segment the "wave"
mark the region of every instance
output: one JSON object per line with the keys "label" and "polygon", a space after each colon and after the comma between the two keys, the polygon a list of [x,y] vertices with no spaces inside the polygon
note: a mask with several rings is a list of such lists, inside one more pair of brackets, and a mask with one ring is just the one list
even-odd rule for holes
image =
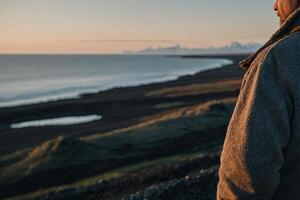
{"label": "wave", "polygon": [[[233,62],[227,59],[211,59],[211,61],[200,67],[199,66],[191,67],[177,67],[174,71],[171,67],[169,71],[149,71],[143,74],[139,72],[133,75],[126,71],[120,74],[116,74],[112,77],[102,77],[97,78],[97,74],[93,77],[74,78],[75,82],[70,78],[64,82],[60,82],[53,88],[49,87],[50,84],[45,82],[41,83],[38,79],[36,83],[30,82],[30,85],[37,85],[34,87],[28,87],[32,90],[26,93],[23,91],[19,92],[21,94],[15,94],[13,92],[17,93],[12,88],[7,87],[1,99],[0,97],[0,108],[11,107],[35,104],[66,99],[73,99],[80,98],[82,94],[91,93],[95,93],[117,87],[137,86],[143,84],[155,83],[174,80],[183,75],[191,75],[203,71],[211,69],[219,68],[225,65],[232,64]],[[4,94],[9,94],[13,93],[11,96]],[[202,59],[194,59],[200,61]]]}

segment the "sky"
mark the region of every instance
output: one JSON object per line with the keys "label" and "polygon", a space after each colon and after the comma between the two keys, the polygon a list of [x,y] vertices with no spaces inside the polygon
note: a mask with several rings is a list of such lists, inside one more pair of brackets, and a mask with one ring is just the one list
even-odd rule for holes
{"label": "sky", "polygon": [[139,50],[150,46],[154,48],[159,46],[164,47],[178,44],[185,47],[198,48],[213,46],[223,46],[233,41],[237,41],[242,43],[255,42],[263,43],[275,32],[279,25],[276,14],[272,8],[274,0],[149,0],[0,0],[0,53],[49,53],[53,54],[66,53],[101,53],[105,54],[118,53],[127,50]]}

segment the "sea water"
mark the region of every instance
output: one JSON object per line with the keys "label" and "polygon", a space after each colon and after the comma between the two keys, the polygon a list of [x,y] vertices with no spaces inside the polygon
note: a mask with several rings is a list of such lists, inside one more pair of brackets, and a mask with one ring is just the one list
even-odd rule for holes
{"label": "sea water", "polygon": [[78,98],[81,94],[97,92],[111,88],[116,87],[132,86],[175,79],[182,75],[193,74],[200,71],[221,67],[232,62],[226,59],[202,59],[194,58],[184,59],[180,57],[137,55],[0,55],[0,108],[44,102],[54,100],[70,98]]}

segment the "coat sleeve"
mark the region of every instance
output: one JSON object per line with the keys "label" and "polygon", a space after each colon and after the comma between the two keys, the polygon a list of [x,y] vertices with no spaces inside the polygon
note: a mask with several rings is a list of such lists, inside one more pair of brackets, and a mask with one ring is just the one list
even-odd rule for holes
{"label": "coat sleeve", "polygon": [[217,188],[217,200],[239,199],[246,200],[248,199],[263,200],[271,199],[279,184],[280,180],[280,170],[284,163],[284,148],[288,143],[290,135],[290,120],[293,110],[292,96],[288,84],[287,77],[285,76],[277,63],[276,58],[270,51],[263,63],[257,63],[250,67],[248,72],[244,78],[240,93],[229,124],[227,130],[226,136],[221,155],[219,173],[219,182]]}

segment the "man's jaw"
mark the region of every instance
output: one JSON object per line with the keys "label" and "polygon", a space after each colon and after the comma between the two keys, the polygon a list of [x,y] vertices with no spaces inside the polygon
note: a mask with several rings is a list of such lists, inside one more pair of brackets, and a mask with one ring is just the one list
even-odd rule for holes
{"label": "man's jaw", "polygon": [[285,21],[285,20],[284,16],[280,15],[279,11],[278,13],[277,11],[277,15],[279,18],[279,22],[281,26]]}
{"label": "man's jaw", "polygon": [[281,25],[286,21],[284,19],[280,18],[279,21],[280,25]]}

